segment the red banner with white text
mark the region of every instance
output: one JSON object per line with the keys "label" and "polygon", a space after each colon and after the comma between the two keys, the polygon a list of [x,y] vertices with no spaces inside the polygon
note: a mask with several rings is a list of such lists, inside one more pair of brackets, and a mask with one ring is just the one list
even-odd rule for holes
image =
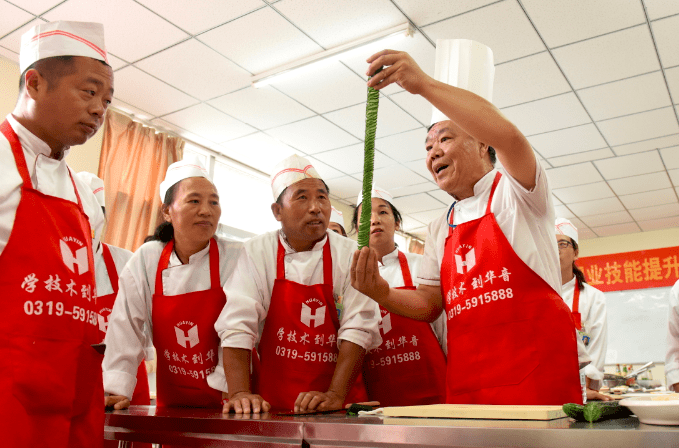
{"label": "red banner with white text", "polygon": [[679,247],[665,248],[578,258],[576,265],[583,271],[589,284],[604,292],[634,289],[640,289],[672,286],[679,278]]}

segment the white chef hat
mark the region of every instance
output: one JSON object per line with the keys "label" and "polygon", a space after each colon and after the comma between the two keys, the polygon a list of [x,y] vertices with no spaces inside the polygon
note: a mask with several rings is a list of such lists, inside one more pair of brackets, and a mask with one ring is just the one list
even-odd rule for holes
{"label": "white chef hat", "polygon": [[271,176],[271,184],[274,200],[277,200],[281,193],[288,187],[297,182],[307,178],[313,178],[322,179],[320,175],[307,159],[296,154],[294,154],[279,162],[275,167]]}
{"label": "white chef hat", "polygon": [[578,233],[577,229],[568,219],[562,218],[556,218],[555,225],[556,235],[564,235],[569,237],[574,240],[577,245],[578,242]]}
{"label": "white chef hat", "polygon": [[[475,41],[464,39],[437,39],[436,46],[435,79],[440,82],[470,91],[492,102],[493,83],[495,70],[492,50],[483,44]],[[431,124],[449,119],[441,112],[433,106]]]}
{"label": "white chef hat", "polygon": [[344,225],[343,213],[335,208],[334,206],[331,206],[331,211],[330,222],[332,222],[336,223],[340,225],[344,228],[345,223]]}
{"label": "white chef hat", "polygon": [[32,64],[41,59],[58,56],[84,56],[100,60],[108,63],[107,55],[104,42],[104,29],[102,24],[90,22],[59,21],[36,25],[21,36],[20,70],[21,74]]}
{"label": "white chef hat", "polygon": [[[371,198],[379,198],[384,200],[393,205],[393,197],[390,193],[383,189],[373,184],[371,192]],[[362,194],[362,189],[358,195],[356,205],[357,208],[361,204],[363,199]]]}
{"label": "white chef hat", "polygon": [[101,207],[105,207],[105,200],[104,183],[102,179],[93,174],[89,172],[84,171],[76,174],[81,180],[89,186]]}
{"label": "white chef hat", "polygon": [[173,163],[168,167],[165,178],[160,185],[160,193],[161,201],[164,201],[167,191],[174,185],[184,179],[194,177],[203,177],[212,182],[207,170],[204,166],[200,159],[193,155],[187,155],[183,160]]}

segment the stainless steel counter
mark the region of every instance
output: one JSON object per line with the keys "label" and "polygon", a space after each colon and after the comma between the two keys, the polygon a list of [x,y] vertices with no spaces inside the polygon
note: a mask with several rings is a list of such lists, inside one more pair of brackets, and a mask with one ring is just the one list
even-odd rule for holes
{"label": "stainless steel counter", "polygon": [[679,427],[644,425],[633,417],[590,424],[576,423],[567,418],[547,422],[527,421],[381,418],[373,417],[347,417],[340,415],[326,415],[302,417],[279,416],[266,414],[260,417],[240,417],[202,409],[176,409],[156,411],[156,407],[134,406],[130,410],[109,412],[106,417],[105,438],[114,440],[180,444],[188,446],[273,447],[443,447],[591,447],[658,448],[679,446]]}

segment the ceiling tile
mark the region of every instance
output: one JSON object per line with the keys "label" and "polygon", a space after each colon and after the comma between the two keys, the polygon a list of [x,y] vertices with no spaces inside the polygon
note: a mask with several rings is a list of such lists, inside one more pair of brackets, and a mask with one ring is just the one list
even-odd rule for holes
{"label": "ceiling tile", "polygon": [[670,99],[662,72],[656,72],[581,90],[577,93],[585,107],[595,121],[651,110],[671,105]]}
{"label": "ceiling tile", "polygon": [[667,108],[659,109],[604,121],[597,122],[598,127],[610,145],[615,146],[668,135],[678,133],[679,127],[673,108],[669,107]]}
{"label": "ceiling tile", "polygon": [[407,20],[399,10],[388,0],[345,0],[341,2],[319,2],[315,0],[281,0],[274,7],[314,40],[327,49],[335,47],[405,23]]}
{"label": "ceiling tile", "polygon": [[114,71],[118,70],[129,64],[129,63],[117,57],[110,53],[108,53],[107,56],[109,65],[110,65],[113,70]]}
{"label": "ceiling tile", "polygon": [[342,64],[336,61],[330,61],[326,63],[313,65],[276,80],[271,85],[318,113],[324,113],[360,103],[365,103],[367,96],[366,84],[354,73]]}
{"label": "ceiling tile", "polygon": [[556,0],[521,0],[530,18],[539,30],[542,37],[550,48],[589,38],[646,22],[641,3],[637,0],[600,0],[596,1],[582,0],[574,0],[567,2]]}
{"label": "ceiling tile", "polygon": [[671,95],[675,104],[679,103],[679,67],[673,67],[675,68],[665,70],[665,74]]}
{"label": "ceiling tile", "polygon": [[659,149],[677,145],[679,145],[679,134],[676,134],[668,136],[646,140],[628,144],[613,147],[614,152],[618,155],[625,155],[639,152],[643,152],[655,149]]}
{"label": "ceiling tile", "polygon": [[549,162],[552,166],[557,167],[591,161],[612,157],[616,155],[608,148],[604,148],[602,149],[589,151],[566,156],[557,157],[548,159]]}
{"label": "ceiling tile", "polygon": [[650,20],[654,20],[671,15],[679,14],[679,5],[676,1],[670,0],[644,0],[644,5]]}
{"label": "ceiling tile", "polygon": [[596,161],[594,163],[603,176],[608,180],[662,171],[665,169],[661,159],[657,151],[651,151],[649,152],[617,157]]}
{"label": "ceiling tile", "polygon": [[571,219],[575,217],[575,214],[566,207],[568,206],[560,205],[555,205],[554,208],[555,213],[555,217],[565,218],[567,219]]}
{"label": "ceiling tile", "polygon": [[249,87],[209,101],[211,105],[259,129],[267,129],[283,125],[315,115],[312,111],[286,96],[271,87],[267,86],[262,88]]}
{"label": "ceiling tile", "polygon": [[[379,103],[376,134],[378,138],[422,127],[422,125],[387,98],[381,95]],[[360,104],[343,109],[324,114],[327,119],[361,139],[365,138],[365,104]]]}
{"label": "ceiling tile", "polygon": [[[424,179],[420,175],[400,164],[396,164],[387,167],[373,170],[373,180],[374,184],[389,191],[389,190],[400,187],[418,184],[421,184]],[[354,175],[357,178],[362,178],[362,172]]]}
{"label": "ceiling tile", "polygon": [[554,56],[574,88],[578,89],[658,70],[660,68],[648,27],[643,25],[573,44],[553,50]]}
{"label": "ceiling tile", "polygon": [[99,22],[104,25],[106,46],[108,50],[125,60],[132,62],[159,51],[189,37],[186,33],[132,0],[118,0],[114,1],[100,0],[69,0],[61,4],[43,16],[50,21],[61,20],[90,21]]}
{"label": "ceiling tile", "polygon": [[171,114],[163,116],[163,119],[178,126],[214,142],[219,143],[235,139],[257,131],[253,128],[205,104],[199,104]]}
{"label": "ceiling tile", "polygon": [[570,166],[546,170],[549,183],[551,189],[556,189],[573,186],[598,182],[603,180],[603,179],[592,163],[589,162]]}
{"label": "ceiling tile", "polygon": [[424,159],[403,163],[402,164],[411,170],[419,174],[427,180],[434,182],[431,173],[427,170],[425,159]]}
{"label": "ceiling tile", "polygon": [[635,220],[640,221],[677,216],[679,215],[679,203],[675,202],[674,203],[637,209],[630,210],[630,212],[635,219]]}
{"label": "ceiling tile", "polygon": [[216,151],[216,152],[220,152],[222,148],[216,143],[208,140],[200,136],[179,127],[162,119],[156,118],[151,121],[152,126],[157,129],[164,132],[166,131],[173,134],[180,136],[188,141]]}
{"label": "ceiling tile", "polygon": [[675,191],[672,187],[667,189],[657,190],[634,194],[619,196],[620,199],[627,209],[634,209],[665,204],[677,202],[677,196]]}
{"label": "ceiling tile", "polygon": [[322,51],[322,48],[279,14],[270,8],[264,8],[202,34],[197,38],[224,55],[240,66],[253,73],[258,74],[276,67]]}
{"label": "ceiling tile", "polygon": [[566,80],[549,53],[545,51],[541,53],[502,64],[496,66],[493,90],[493,102],[498,108],[502,108],[564,93],[571,90]]}
{"label": "ceiling tile", "polygon": [[221,55],[195,39],[190,39],[136,63],[135,66],[179,89],[201,100],[205,100],[219,96],[250,85],[251,75]]}
{"label": "ceiling tile", "polygon": [[10,61],[18,65],[19,61],[19,55],[16,53],[4,47],[0,46],[0,56],[1,56]]}
{"label": "ceiling tile", "polygon": [[671,170],[668,170],[668,173],[670,178],[672,182],[675,186],[679,186],[679,169],[675,169]]}
{"label": "ceiling tile", "polygon": [[311,156],[307,156],[307,158],[318,172],[324,180],[327,180],[336,178],[346,176],[347,174],[338,170],[333,165],[333,167],[323,162],[318,159]]}
{"label": "ceiling tile", "polygon": [[588,227],[597,227],[630,222],[634,220],[627,211],[620,211],[618,212],[599,214],[594,215],[580,218]]}
{"label": "ceiling tile", "polygon": [[39,15],[58,4],[64,1],[62,0],[11,0],[11,3],[22,8],[27,11],[35,15]]}
{"label": "ceiling tile", "polygon": [[128,66],[115,72],[115,97],[136,107],[148,111],[155,116],[163,115],[189,106],[198,102],[193,98],[132,66]]}
{"label": "ceiling tile", "polygon": [[458,0],[454,1],[446,0],[428,0],[424,8],[421,0],[393,0],[417,26],[423,26],[447,18],[459,15],[474,9],[479,8],[498,0]]}
{"label": "ceiling tile", "polygon": [[679,216],[674,216],[674,217],[654,219],[655,220],[639,221],[638,223],[643,231],[650,231],[670,228],[679,227]]}
{"label": "ceiling tile", "polygon": [[670,188],[672,185],[666,173],[662,172],[647,174],[613,180],[609,181],[609,185],[618,196],[645,192],[659,189]]}
{"label": "ceiling tile", "polygon": [[423,125],[428,127],[431,121],[432,113],[432,104],[419,95],[413,95],[406,91],[404,91],[390,96],[389,98],[411,115]]}
{"label": "ceiling tile", "polygon": [[4,1],[0,1],[0,36],[4,36],[20,26],[32,20],[34,16],[15,6]]}
{"label": "ceiling tile", "polygon": [[362,183],[354,178],[349,176],[343,176],[345,177],[336,178],[328,180],[327,183],[333,195],[343,199],[349,199],[353,202],[355,199],[362,186]]}
{"label": "ceiling tile", "polygon": [[597,236],[594,232],[587,228],[582,228],[584,229],[578,229],[579,236],[579,240],[584,240],[588,239],[597,238]]}
{"label": "ceiling tile", "polygon": [[589,124],[573,127],[556,131],[532,136],[527,138],[536,151],[545,158],[549,158],[589,151],[606,147],[606,143],[594,124]]}
{"label": "ceiling tile", "polygon": [[[390,192],[394,198],[398,197],[411,195],[426,192],[433,193],[439,191],[437,185],[430,181],[425,181],[425,182],[418,184],[402,187],[391,189]],[[438,199],[437,196],[432,196],[434,197]]]}
{"label": "ceiling tile", "polygon": [[423,28],[424,32],[434,40],[439,39],[452,39],[459,38],[475,40],[484,44],[492,49],[496,64],[544,51],[544,45],[517,2],[511,1],[503,1],[467,13]]}
{"label": "ceiling tile", "polygon": [[599,227],[593,229],[596,234],[600,237],[612,236],[617,235],[636,233],[640,232],[638,225],[633,222],[631,223],[617,224],[615,225]]}
{"label": "ceiling tile", "polygon": [[410,214],[411,217],[420,222],[421,222],[427,226],[434,220],[444,215],[447,211],[447,207],[443,207],[440,209],[414,213]]}
{"label": "ceiling tile", "polygon": [[428,233],[428,227],[424,226],[425,227],[416,228],[409,230],[408,233],[424,241],[426,240]]}
{"label": "ceiling tile", "polygon": [[36,25],[46,23],[47,21],[43,19],[36,19],[22,26],[13,32],[3,37],[0,41],[0,45],[18,54],[20,52],[21,42],[21,36],[26,32]]}
{"label": "ceiling tile", "polygon": [[[331,166],[345,173],[354,174],[363,172],[364,150],[364,145],[361,143],[355,145],[320,153],[314,155],[314,157]],[[383,154],[379,150],[375,150],[374,168],[381,168],[396,164],[396,162]]]}
{"label": "ceiling tile", "polygon": [[672,147],[659,150],[664,163],[664,164],[667,169],[675,169],[679,168],[679,146]]}
{"label": "ceiling tile", "polygon": [[437,185],[432,181],[429,183],[436,189],[428,192],[427,194],[434,197],[447,206],[449,206],[456,200],[450,195],[444,191],[439,189]]}
{"label": "ceiling tile", "polygon": [[574,93],[569,93],[524,104],[510,107],[501,110],[521,131],[525,136],[567,128],[591,122],[580,102],[577,99]]}
{"label": "ceiling tile", "polygon": [[421,127],[413,130],[377,139],[375,142],[375,147],[391,158],[399,162],[407,162],[420,159],[425,155],[424,142],[427,135],[426,128]]}
{"label": "ceiling tile", "polygon": [[671,67],[679,65],[679,39],[677,39],[677,30],[679,27],[679,14],[671,17],[666,18],[652,22],[651,24],[658,51],[663,67]]}
{"label": "ceiling tile", "polygon": [[141,120],[149,120],[153,118],[153,114],[138,108],[122,101],[118,99],[114,98],[110,106],[128,115],[133,116]]}
{"label": "ceiling tile", "polygon": [[222,0],[191,0],[190,7],[185,3],[180,1],[154,0],[137,0],[142,4],[181,28],[192,34],[197,34],[208,29],[232,20],[266,5],[262,0],[233,0],[226,2]]}
{"label": "ceiling tile", "polygon": [[287,144],[308,154],[312,154],[337,148],[351,145],[358,142],[359,140],[322,117],[317,116],[311,118],[268,130],[266,133],[282,141]]}
{"label": "ceiling tile", "polygon": [[580,229],[587,228],[586,224],[584,222],[577,218],[570,218],[571,223],[579,230]]}
{"label": "ceiling tile", "polygon": [[261,132],[252,134],[221,144],[220,152],[229,157],[265,173],[270,175],[278,162],[287,157],[293,154],[302,155],[292,148]]}
{"label": "ceiling tile", "polygon": [[419,194],[411,195],[393,199],[393,204],[400,212],[409,214],[411,213],[436,209],[440,209],[444,204],[425,193],[421,193]]}
{"label": "ceiling tile", "polygon": [[413,229],[417,229],[422,228],[424,224],[414,219],[410,216],[402,213],[401,231],[408,232]]}
{"label": "ceiling tile", "polygon": [[574,203],[612,197],[614,194],[605,182],[597,182],[589,184],[563,188],[552,189],[553,194],[560,200],[571,208],[577,215],[583,215],[583,213],[578,213],[573,209]]}

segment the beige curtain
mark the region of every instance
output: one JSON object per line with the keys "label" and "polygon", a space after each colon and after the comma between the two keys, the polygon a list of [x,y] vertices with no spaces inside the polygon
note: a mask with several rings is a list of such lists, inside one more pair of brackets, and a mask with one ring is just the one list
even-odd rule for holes
{"label": "beige curtain", "polygon": [[411,238],[409,244],[409,252],[418,254],[422,255],[424,252],[424,245],[421,241],[414,238]]}
{"label": "beige curtain", "polygon": [[164,178],[168,166],[176,161],[181,160],[185,143],[183,139],[160,133],[133,120],[122,114],[109,109],[105,121],[103,142],[98,174],[104,181],[106,197],[106,207],[107,223],[102,240],[112,245],[134,251],[142,244],[145,237],[151,234],[161,219],[160,209],[162,202],[159,196],[159,186]]}

